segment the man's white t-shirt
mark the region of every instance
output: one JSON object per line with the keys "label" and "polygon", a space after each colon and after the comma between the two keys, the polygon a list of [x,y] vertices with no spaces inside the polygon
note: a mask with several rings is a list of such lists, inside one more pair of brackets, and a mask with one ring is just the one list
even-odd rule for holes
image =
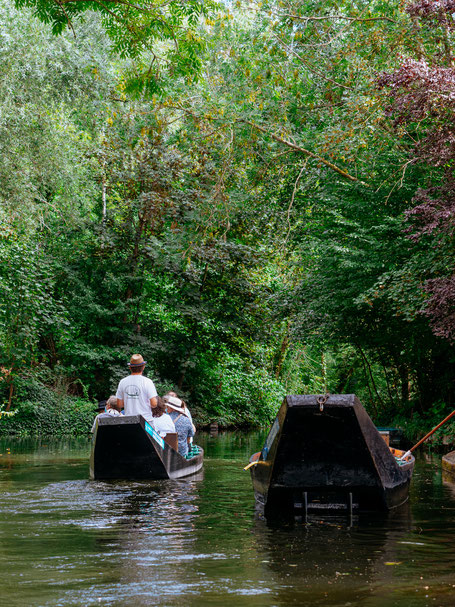
{"label": "man's white t-shirt", "polygon": [[152,420],[152,425],[155,430],[162,436],[166,436],[167,433],[175,433],[176,431],[174,423],[169,414],[164,413],[159,417],[154,417]]}
{"label": "man's white t-shirt", "polygon": [[124,413],[126,416],[141,415],[150,422],[152,418],[150,399],[157,396],[157,392],[153,382],[148,378],[138,374],[134,374],[124,378],[119,382],[116,397],[124,402]]}

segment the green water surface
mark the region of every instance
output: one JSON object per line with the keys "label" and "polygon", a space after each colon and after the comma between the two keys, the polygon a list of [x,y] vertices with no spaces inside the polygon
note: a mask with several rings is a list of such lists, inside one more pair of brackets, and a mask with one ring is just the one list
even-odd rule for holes
{"label": "green water surface", "polygon": [[97,605],[140,606],[284,606],[453,607],[455,603],[455,486],[442,481],[439,457],[420,457],[413,480],[409,507],[388,518],[344,519],[311,520],[309,524],[268,525],[255,514],[250,475],[242,470],[251,453],[259,449],[264,438],[261,434],[224,433],[215,438],[204,436],[197,440],[207,450],[203,478],[195,481],[125,482],[101,482],[88,480],[89,439],[61,442],[0,440],[0,553],[1,577],[0,606],[74,606]]}

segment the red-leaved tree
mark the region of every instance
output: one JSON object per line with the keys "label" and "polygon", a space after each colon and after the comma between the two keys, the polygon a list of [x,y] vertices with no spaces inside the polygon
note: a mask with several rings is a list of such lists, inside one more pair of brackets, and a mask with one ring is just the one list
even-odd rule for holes
{"label": "red-leaved tree", "polygon": [[391,73],[384,73],[378,78],[379,86],[388,90],[390,103],[386,110],[393,119],[396,128],[404,130],[413,141],[411,163],[423,163],[432,169],[431,184],[418,189],[413,200],[414,206],[407,213],[409,237],[417,242],[426,237],[433,249],[437,251],[437,264],[432,260],[424,274],[431,277],[424,282],[428,296],[422,310],[429,318],[432,329],[436,335],[455,342],[455,207],[455,72],[452,40],[455,24],[452,15],[455,11],[455,0],[416,0],[408,5],[407,11],[415,23],[424,25],[429,36],[427,46],[419,45],[418,59],[404,58],[397,69]]}

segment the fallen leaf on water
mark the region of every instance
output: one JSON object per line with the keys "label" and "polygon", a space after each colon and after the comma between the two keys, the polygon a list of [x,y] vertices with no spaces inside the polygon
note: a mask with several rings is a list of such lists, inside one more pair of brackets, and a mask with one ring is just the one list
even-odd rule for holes
{"label": "fallen leaf on water", "polygon": [[399,565],[403,563],[401,562],[385,562],[385,565],[391,566],[395,565]]}

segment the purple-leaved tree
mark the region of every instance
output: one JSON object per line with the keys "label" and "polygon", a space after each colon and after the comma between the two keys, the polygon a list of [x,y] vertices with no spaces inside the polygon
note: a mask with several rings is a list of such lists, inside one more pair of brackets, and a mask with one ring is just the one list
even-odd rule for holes
{"label": "purple-leaved tree", "polygon": [[424,24],[427,37],[426,44],[419,45],[419,59],[402,58],[399,67],[391,73],[382,73],[378,79],[379,87],[387,89],[390,102],[385,112],[393,119],[395,128],[406,132],[413,142],[410,162],[424,164],[431,169],[431,183],[419,188],[412,201],[414,206],[407,212],[409,238],[416,240],[428,239],[432,247],[438,254],[438,262],[434,264],[434,256],[423,274],[428,277],[424,284],[428,296],[421,311],[428,316],[433,331],[436,335],[455,342],[455,180],[454,172],[455,160],[455,72],[452,40],[455,24],[451,13],[455,13],[455,0],[418,0],[408,4],[407,11],[416,24]]}

